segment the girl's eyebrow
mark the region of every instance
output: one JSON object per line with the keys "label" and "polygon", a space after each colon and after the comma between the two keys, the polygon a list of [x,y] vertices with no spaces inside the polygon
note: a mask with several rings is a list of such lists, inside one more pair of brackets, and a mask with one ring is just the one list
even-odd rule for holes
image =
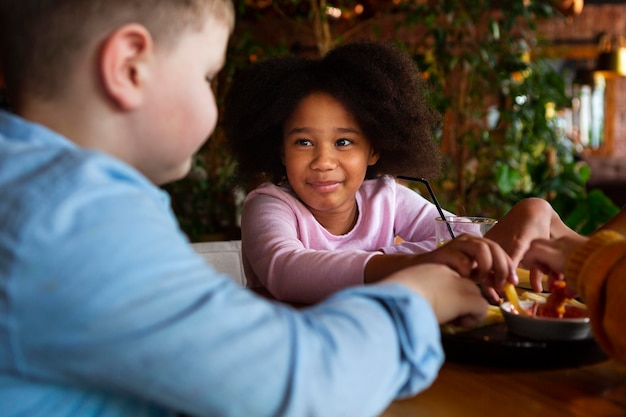
{"label": "girl's eyebrow", "polygon": [[361,133],[358,129],[352,128],[337,128],[334,130],[344,133],[348,133],[361,134]]}
{"label": "girl's eyebrow", "polygon": [[286,132],[286,135],[290,135],[294,134],[303,133],[313,132],[320,131],[320,129],[317,129],[309,127],[295,127]]}
{"label": "girl's eyebrow", "polygon": [[[287,135],[297,134],[300,133],[318,132],[322,130],[311,127],[295,127],[286,132],[286,136]],[[346,127],[338,127],[333,130],[340,133],[347,133],[362,134],[358,129]]]}

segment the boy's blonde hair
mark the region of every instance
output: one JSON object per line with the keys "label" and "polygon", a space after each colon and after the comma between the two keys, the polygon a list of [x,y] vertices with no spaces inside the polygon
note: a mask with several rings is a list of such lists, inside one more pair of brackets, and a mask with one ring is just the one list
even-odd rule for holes
{"label": "boy's blonde hair", "polygon": [[167,48],[173,45],[184,31],[191,29],[199,29],[209,16],[227,23],[232,31],[234,24],[234,10],[231,0],[0,0],[0,70],[9,100],[15,105],[26,95],[47,98],[53,97],[63,89],[66,77],[80,52],[90,45],[97,42],[122,25],[133,22],[145,25],[159,46]]}

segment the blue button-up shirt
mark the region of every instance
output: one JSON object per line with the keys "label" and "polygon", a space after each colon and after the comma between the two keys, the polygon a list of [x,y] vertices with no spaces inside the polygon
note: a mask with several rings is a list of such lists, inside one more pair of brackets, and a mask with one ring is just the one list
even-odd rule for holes
{"label": "blue button-up shirt", "polygon": [[0,416],[54,417],[59,416],[166,416],[180,412],[200,416],[371,416],[380,413],[393,398],[416,394],[433,382],[443,358],[436,319],[426,301],[399,285],[375,285],[343,291],[317,306],[298,311],[283,305],[263,300],[216,271],[195,253],[176,224],[167,195],[129,165],[102,153],[83,149],[48,129],[0,111]]}

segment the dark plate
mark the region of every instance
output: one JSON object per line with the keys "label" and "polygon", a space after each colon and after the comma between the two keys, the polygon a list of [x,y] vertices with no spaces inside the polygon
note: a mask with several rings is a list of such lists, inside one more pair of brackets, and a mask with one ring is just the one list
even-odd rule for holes
{"label": "dark plate", "polygon": [[559,368],[592,364],[606,360],[607,356],[592,337],[580,340],[560,341],[539,341],[522,338],[509,333],[505,323],[499,323],[474,330],[452,334],[442,333],[442,344],[448,361],[499,367],[524,368]]}

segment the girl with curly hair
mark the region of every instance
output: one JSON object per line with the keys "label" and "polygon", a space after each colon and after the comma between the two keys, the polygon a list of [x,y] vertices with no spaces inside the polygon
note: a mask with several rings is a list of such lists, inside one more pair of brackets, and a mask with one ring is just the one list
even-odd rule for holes
{"label": "girl with curly hair", "polygon": [[436,250],[434,218],[439,216],[436,207],[417,193],[396,182],[393,176],[406,175],[433,178],[439,171],[439,152],[433,136],[440,120],[425,96],[428,89],[413,60],[397,47],[386,43],[359,41],[339,46],[317,60],[290,56],[272,59],[254,64],[236,74],[226,99],[223,123],[227,140],[237,159],[240,179],[249,184],[262,184],[247,195],[242,212],[242,254],[248,285],[259,292],[282,301],[307,304],[314,303],[345,287],[378,281],[394,271],[419,263],[444,263],[459,273],[500,289],[505,282],[517,280],[512,260],[496,242],[466,234]]}

